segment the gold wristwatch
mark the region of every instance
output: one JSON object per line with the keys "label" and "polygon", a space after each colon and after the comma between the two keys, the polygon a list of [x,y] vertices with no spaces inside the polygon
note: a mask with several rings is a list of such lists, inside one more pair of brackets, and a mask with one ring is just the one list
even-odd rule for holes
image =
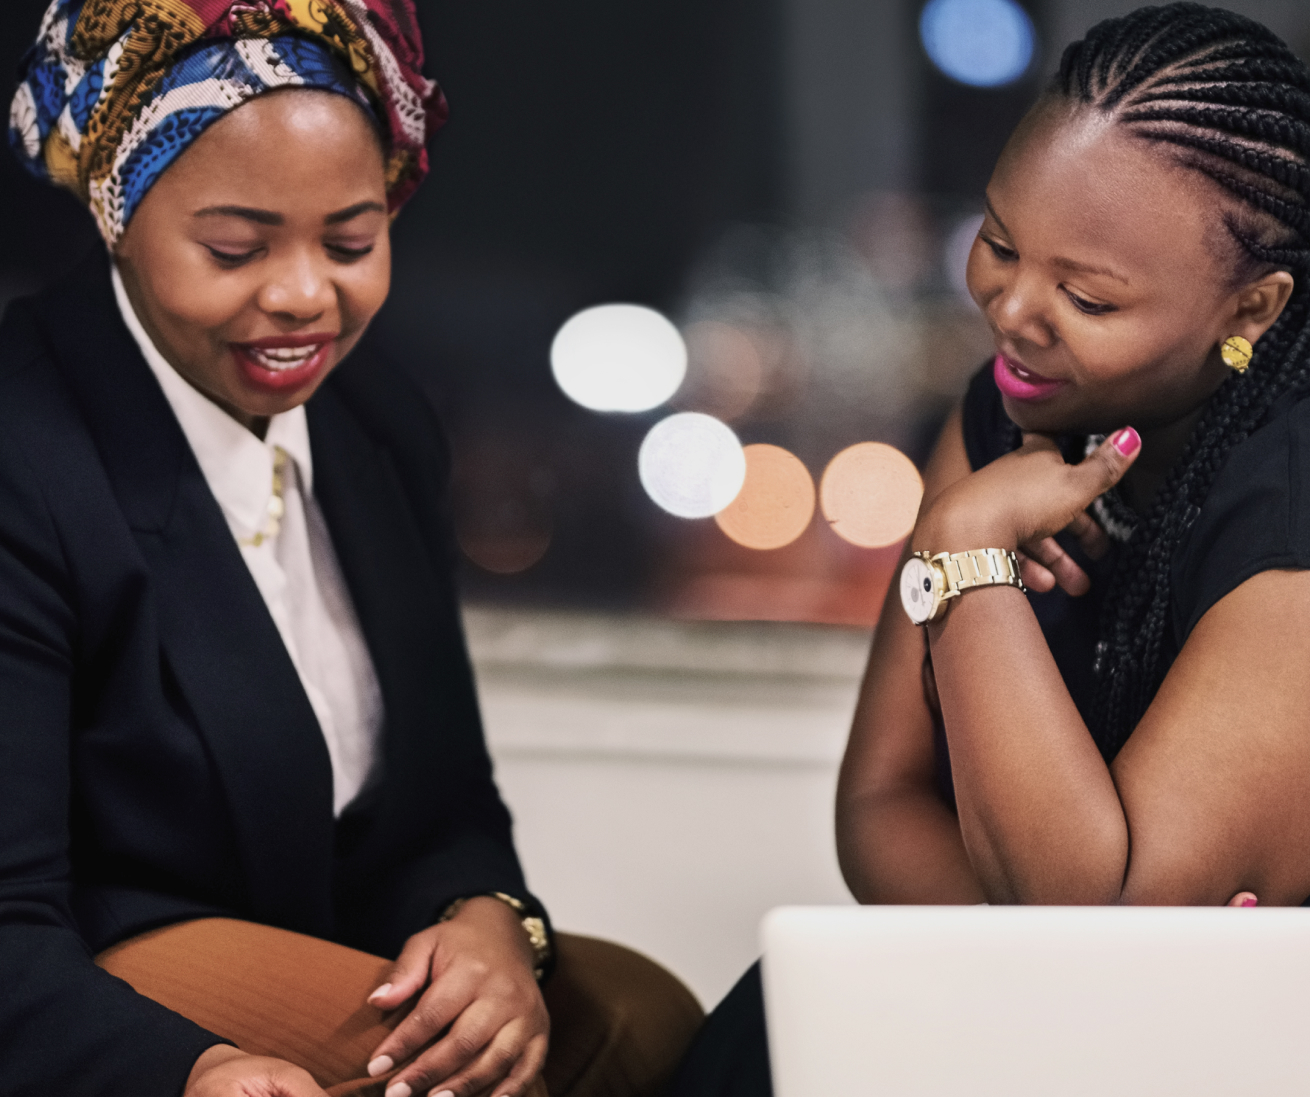
{"label": "gold wristwatch", "polygon": [[903,606],[911,621],[918,626],[942,617],[950,600],[967,590],[988,586],[1007,585],[1026,591],[1020,575],[1018,560],[1015,551],[989,548],[955,553],[940,553],[933,555],[926,551],[915,553],[906,562],[901,572],[900,593]]}
{"label": "gold wristwatch", "polygon": [[468,896],[457,899],[448,905],[438,921],[445,922],[455,917],[470,898],[481,897],[493,898],[510,907],[519,917],[534,954],[534,976],[540,981],[551,958],[551,945],[544,919],[533,915],[525,903],[510,895],[498,892],[493,892],[478,896]]}

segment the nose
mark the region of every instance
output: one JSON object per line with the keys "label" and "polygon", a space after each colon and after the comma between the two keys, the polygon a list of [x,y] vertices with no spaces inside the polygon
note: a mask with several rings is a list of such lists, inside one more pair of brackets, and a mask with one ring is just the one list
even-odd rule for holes
{"label": "nose", "polygon": [[986,312],[994,328],[1002,335],[1015,342],[1047,347],[1056,342],[1057,336],[1049,316],[1049,292],[1037,279],[1020,270],[1014,270],[998,285],[994,294],[986,303]]}
{"label": "nose", "polygon": [[336,306],[336,291],[325,257],[314,255],[308,250],[298,250],[288,255],[270,269],[268,278],[259,291],[258,304],[263,311],[297,323],[315,320]]}

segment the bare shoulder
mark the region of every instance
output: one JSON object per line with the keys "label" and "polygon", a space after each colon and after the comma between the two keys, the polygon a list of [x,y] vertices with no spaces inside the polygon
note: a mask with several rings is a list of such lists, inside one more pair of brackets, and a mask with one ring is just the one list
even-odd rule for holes
{"label": "bare shoulder", "polygon": [[954,483],[968,475],[972,470],[964,443],[962,406],[957,404],[948,417],[942,429],[924,472],[924,491],[923,508],[927,507],[940,493]]}

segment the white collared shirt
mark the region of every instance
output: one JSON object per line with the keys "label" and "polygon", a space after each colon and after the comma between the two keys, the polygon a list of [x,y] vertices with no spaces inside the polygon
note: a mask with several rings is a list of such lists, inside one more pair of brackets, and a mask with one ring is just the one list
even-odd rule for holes
{"label": "white collared shirt", "polygon": [[[187,382],[160,353],[136,316],[116,266],[112,272],[115,294],[124,320],[166,396],[282,638],[326,741],[334,780],[334,811],[338,816],[366,784],[377,764],[383,719],[382,699],[375,671],[322,514],[313,496],[313,466],[304,406],[272,417],[263,441]],[[255,535],[269,530],[275,451],[279,447],[289,456],[283,487],[284,513],[277,534],[254,544]]]}

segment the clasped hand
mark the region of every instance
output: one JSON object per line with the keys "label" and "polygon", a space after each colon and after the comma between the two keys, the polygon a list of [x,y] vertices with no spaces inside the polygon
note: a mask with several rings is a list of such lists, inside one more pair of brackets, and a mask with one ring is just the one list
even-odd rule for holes
{"label": "clasped hand", "polygon": [[1097,497],[1118,483],[1139,455],[1142,443],[1134,430],[1127,428],[1112,435],[1078,465],[1067,464],[1051,436],[1026,433],[1021,448],[953,483],[934,498],[916,526],[913,548],[919,550],[955,552],[978,548],[1006,548],[1018,551],[1024,584],[1040,593],[1058,585],[1075,597],[1089,590],[1088,576],[1057,542],[1054,535],[1066,531],[1074,535],[1090,557],[1097,560],[1108,550],[1108,537],[1086,510]]}
{"label": "clasped hand", "polygon": [[[402,1067],[387,1084],[386,1097],[410,1097],[432,1093],[447,1097],[518,1097],[537,1076],[546,1058],[550,1020],[533,973],[534,954],[515,911],[492,898],[474,898],[463,905],[457,916],[410,937],[385,983],[369,997],[370,1005],[392,1011],[413,1002],[408,1014],[373,1053],[368,1072],[377,1077]],[[324,1093],[307,1072],[281,1060],[247,1055],[227,1045],[207,1050],[193,1069],[184,1097],[324,1097]]]}

